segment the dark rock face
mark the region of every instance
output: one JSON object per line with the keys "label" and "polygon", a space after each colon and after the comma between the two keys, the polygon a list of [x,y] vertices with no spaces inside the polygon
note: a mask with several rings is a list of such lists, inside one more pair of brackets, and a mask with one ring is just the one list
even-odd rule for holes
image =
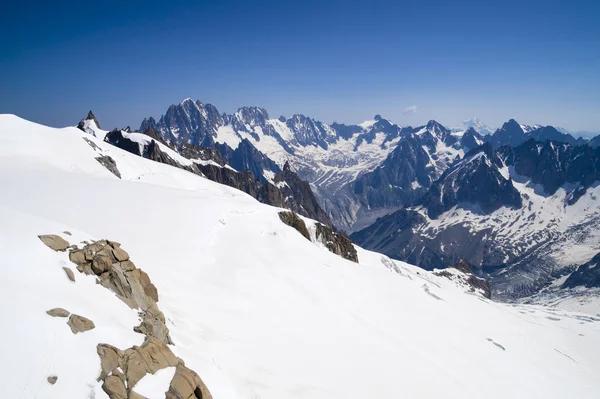
{"label": "dark rock face", "polygon": [[112,157],[105,155],[94,158],[108,170],[120,179],[121,177],[120,173],[117,167],[116,163]]}
{"label": "dark rock face", "polygon": [[294,133],[294,137],[297,143],[302,146],[317,145],[324,149],[328,149],[328,143],[335,142],[336,136],[329,133],[325,124],[297,113],[287,120],[286,124],[290,130]]}
{"label": "dark rock face", "polygon": [[199,101],[194,102],[190,98],[179,104],[170,106],[166,113],[157,122],[152,118],[144,119],[140,127],[140,131],[146,131],[148,127],[152,127],[155,131],[160,133],[164,139],[168,142],[178,143],[185,142],[196,145],[210,146],[214,144],[214,140],[218,127],[224,124],[223,116],[219,114],[218,110],[212,104],[204,104]]}
{"label": "dark rock face", "polygon": [[220,152],[229,165],[238,171],[249,170],[258,178],[265,183],[264,171],[271,171],[275,173],[282,172],[278,165],[258,150],[246,139],[243,139],[235,150],[234,150],[226,144],[215,144],[215,146]]}
{"label": "dark rock face", "polygon": [[469,151],[481,145],[484,141],[484,137],[475,130],[475,129],[471,127],[465,131],[463,135],[460,139],[460,146],[468,151]]}
{"label": "dark rock face", "polygon": [[197,146],[185,143],[182,143],[178,149],[178,152],[183,156],[188,159],[193,160],[214,161],[217,165],[223,166],[227,163],[220,151],[215,147],[205,147]]}
{"label": "dark rock face", "polygon": [[517,121],[511,118],[508,122],[504,123],[502,127],[495,132],[490,136],[488,136],[488,141],[494,148],[498,148],[505,145],[516,146],[527,140],[527,136]]}
{"label": "dark rock face", "polygon": [[563,284],[560,288],[572,288],[580,286],[589,288],[596,287],[600,287],[600,253],[593,257],[590,261],[578,267],[577,270],[572,273]]}
{"label": "dark rock face", "polygon": [[588,143],[589,146],[593,148],[596,148],[600,147],[600,135],[593,137]]}
{"label": "dark rock face", "polygon": [[522,204],[520,193],[513,185],[511,178],[507,179],[500,173],[499,168],[503,167],[502,162],[493,150],[490,144],[486,143],[466,154],[464,159],[454,165],[445,172],[439,180],[434,183],[429,191],[422,200],[423,205],[428,209],[428,213],[431,218],[436,218],[444,212],[457,205],[466,204],[479,206],[483,212],[490,213],[504,206],[520,208]]}
{"label": "dark rock face", "polygon": [[426,220],[422,215],[415,211],[408,209],[402,209],[389,215],[380,218],[371,226],[350,235],[351,239],[363,248],[382,253],[392,258],[405,261],[428,270],[444,267],[452,261],[439,251],[439,244],[418,233],[417,228],[425,224]]}
{"label": "dark rock face", "polygon": [[[478,277],[473,273],[471,265],[464,259],[461,258],[457,263],[452,266],[447,267],[452,268],[458,270],[464,274],[464,278],[461,278],[461,282],[471,287],[471,291],[474,292],[480,291],[485,298],[491,299],[491,286],[490,282],[484,279]],[[445,270],[439,270],[434,272],[435,275],[446,277],[452,280],[454,275]]]}
{"label": "dark rock face", "polygon": [[512,118],[493,134],[487,137],[487,141],[496,149],[503,146],[509,146],[516,147],[530,139],[537,141],[544,142],[548,140],[575,145],[581,145],[586,143],[583,140],[574,138],[572,135],[558,131],[557,129],[551,126],[534,126],[533,128],[527,127],[528,132],[522,129],[521,125]]}
{"label": "dark rock face", "polygon": [[363,205],[373,208],[413,204],[420,198],[431,184],[431,174],[435,172],[429,162],[430,158],[423,148],[422,144],[415,135],[411,134],[401,141],[380,166],[373,171],[362,175],[354,184],[353,191]]}
{"label": "dark rock face", "polygon": [[[357,252],[349,238],[343,234],[334,232],[332,228],[320,223],[316,223],[316,239],[325,245],[329,251],[338,255],[346,259],[354,262],[358,262]],[[281,221],[285,224],[295,229],[308,240],[311,241],[310,234],[304,221],[293,211],[283,211],[278,214]]]}
{"label": "dark rock face", "polygon": [[303,236],[310,241],[310,235],[305,223],[295,212],[287,211],[283,211],[278,213],[279,217],[283,223],[295,229]]}
{"label": "dark rock face", "polygon": [[122,149],[131,153],[135,155],[142,156],[139,144],[123,136],[122,131],[118,129],[114,129],[105,135],[104,141]]}
{"label": "dark rock face", "polygon": [[275,175],[274,180],[284,200],[285,207],[310,218],[330,226],[331,221],[327,214],[322,210],[316,197],[312,191],[309,183],[300,179],[291,169],[290,165],[286,162],[282,172]]}
{"label": "dark rock face", "polygon": [[358,257],[357,252],[353,245],[351,240],[345,235],[341,233],[334,232],[332,228],[317,222],[316,227],[316,239],[321,241],[326,246],[330,252],[334,253],[348,260],[358,263]]}
{"label": "dark rock face", "polygon": [[530,178],[533,183],[542,185],[546,194],[550,196],[566,183],[579,184],[569,195],[568,204],[574,204],[594,182],[600,179],[600,149],[593,149],[587,145],[575,146],[563,143],[548,141],[541,143],[532,139],[515,148],[505,147],[498,150],[508,166],[513,166],[517,174]]}
{"label": "dark rock face", "polygon": [[86,132],[85,127],[85,122],[86,120],[90,120],[94,121],[94,122],[99,129],[100,129],[100,126],[95,116],[91,110],[90,110],[86,118],[81,120],[76,127],[85,132]]}

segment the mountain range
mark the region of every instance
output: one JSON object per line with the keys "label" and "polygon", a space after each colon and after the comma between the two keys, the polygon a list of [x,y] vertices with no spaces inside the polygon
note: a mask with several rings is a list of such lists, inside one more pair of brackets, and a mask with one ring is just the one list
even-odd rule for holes
{"label": "mountain range", "polygon": [[[362,248],[321,222],[299,214],[309,211],[304,204],[297,211],[261,203],[248,186],[251,171],[237,171],[222,159],[221,149],[188,144],[173,147],[155,131],[135,132],[130,129],[101,130],[92,113],[77,127],[51,128],[10,115],[0,115],[0,251],[4,263],[0,271],[3,326],[0,333],[3,342],[0,391],[5,398],[90,398],[283,399],[439,397],[493,398],[526,397],[596,399],[600,388],[599,297],[590,295],[597,281],[598,257],[592,257],[561,283],[560,291],[540,292],[535,305],[494,301],[493,284],[473,274],[480,266],[461,259],[433,272]],[[466,199],[482,206],[496,220],[498,209],[518,210],[513,189],[522,190],[524,186],[505,173],[514,167],[539,182],[528,192],[554,187],[528,163],[532,153],[541,165],[557,156],[561,163],[552,173],[569,183],[584,164],[595,159],[596,152],[565,144],[528,142],[521,148],[494,149],[487,143],[470,150],[442,171],[443,159],[425,169],[440,174],[415,204],[400,211],[413,212],[416,205],[426,221],[453,204]],[[253,180],[260,190],[268,183],[300,205],[307,185],[298,180],[291,163],[277,166],[282,171]],[[409,140],[427,140],[430,132],[437,147],[451,148],[450,159],[460,138],[433,124],[409,133]],[[583,195],[566,207],[569,220],[577,207],[595,205],[590,196],[594,182]],[[469,180],[472,190],[454,194],[446,185]],[[549,205],[548,197],[531,197],[532,208]],[[498,179],[477,191],[478,177]],[[428,194],[432,189],[449,197],[439,202]],[[484,194],[491,189],[504,193],[494,201]],[[561,162],[577,156],[572,167]],[[458,205],[445,212],[463,212]],[[521,207],[529,203],[521,194]],[[579,192],[573,183],[569,192]]]}
{"label": "mountain range", "polygon": [[[243,107],[232,114],[221,113],[213,105],[187,99],[171,107],[160,118],[148,117],[141,122],[139,132],[160,142],[160,146],[180,155],[210,179],[241,189],[265,203],[290,209],[349,233],[354,241],[366,247],[430,270],[445,267],[464,259],[471,264],[475,273],[492,281],[492,293],[497,297],[513,299],[535,294],[589,260],[600,250],[596,232],[600,217],[597,211],[597,147],[594,140],[587,141],[550,126],[520,124],[512,119],[493,131],[477,118],[464,122],[464,130],[450,129],[433,120],[422,126],[400,126],[379,115],[358,125],[327,124],[303,115],[273,118],[261,107]],[[82,129],[99,122],[89,115],[79,124]],[[137,134],[122,130],[125,135]],[[116,143],[107,135],[108,142]]]}

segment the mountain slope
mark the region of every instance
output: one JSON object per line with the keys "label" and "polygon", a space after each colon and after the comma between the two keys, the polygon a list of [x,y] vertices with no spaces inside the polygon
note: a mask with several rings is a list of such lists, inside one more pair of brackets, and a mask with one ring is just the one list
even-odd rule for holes
{"label": "mountain slope", "polygon": [[447,170],[423,197],[419,205],[379,219],[371,226],[352,235],[353,240],[369,249],[380,251],[391,257],[407,261],[428,269],[445,267],[465,258],[479,273],[491,276],[493,293],[498,298],[513,299],[534,294],[558,278],[573,271],[576,266],[587,261],[599,251],[600,191],[597,151],[587,146],[573,146],[563,143],[551,142],[541,143],[530,140],[515,148],[504,147],[494,153],[489,143],[470,153]]}
{"label": "mountain slope", "polygon": [[[123,348],[140,344],[142,337],[130,328],[138,322],[137,313],[96,282],[94,277],[77,274],[74,284],[65,277],[62,267],[71,265],[66,253],[54,252],[41,243],[37,234],[71,232],[61,236],[71,243],[106,238],[119,241],[156,286],[173,342],[172,351],[201,376],[215,398],[308,399],[412,396],[432,399],[445,396],[504,398],[508,397],[595,398],[600,387],[596,377],[600,367],[600,337],[596,318],[538,307],[496,304],[475,295],[466,295],[457,283],[359,248],[359,264],[347,261],[314,244],[280,221],[277,208],[264,205],[243,193],[191,173],[130,154],[73,128],[52,129],[0,114],[0,183],[6,190],[0,198],[0,248],[7,266],[1,269],[3,315],[7,323],[0,336],[11,345],[3,352],[2,375],[8,383],[0,387],[4,397],[42,398],[107,397],[96,380],[101,367],[95,346],[102,341]],[[73,335],[63,319],[48,317],[46,310],[57,305],[90,318],[97,325],[93,330]],[[124,178],[118,179],[95,160],[99,151],[113,158]],[[151,395],[164,396],[167,381],[159,373],[149,380]],[[59,377],[54,386],[45,381],[52,373]]]}

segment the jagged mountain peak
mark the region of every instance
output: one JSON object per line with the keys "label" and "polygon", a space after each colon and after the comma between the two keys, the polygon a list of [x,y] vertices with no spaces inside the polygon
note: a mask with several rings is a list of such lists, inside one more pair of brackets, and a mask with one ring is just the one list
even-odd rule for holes
{"label": "jagged mountain peak", "polygon": [[444,212],[455,206],[464,206],[479,209],[485,213],[493,212],[503,206],[518,208],[522,205],[520,193],[513,185],[511,179],[500,170],[505,165],[489,143],[484,144],[468,152],[463,159],[457,162],[444,172],[440,179],[433,184],[430,190],[423,199],[423,205],[427,208],[428,214],[433,219],[437,218]]}
{"label": "jagged mountain peak", "polygon": [[89,110],[87,116],[78,123],[77,127],[81,130],[94,136],[99,136],[102,132],[99,124],[92,110]]}

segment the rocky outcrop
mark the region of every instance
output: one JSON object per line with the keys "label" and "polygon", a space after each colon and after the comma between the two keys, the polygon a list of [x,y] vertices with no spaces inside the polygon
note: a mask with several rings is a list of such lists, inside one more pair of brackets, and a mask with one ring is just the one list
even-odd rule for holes
{"label": "rocky outcrop", "polygon": [[[486,298],[491,299],[491,285],[489,281],[478,277],[473,273],[471,265],[464,259],[460,259],[456,264],[443,270],[436,270],[432,273],[439,276],[445,277],[458,283],[464,287],[468,287],[470,292],[479,293]],[[452,269],[457,271],[461,273],[452,273]]]}
{"label": "rocky outcrop", "polygon": [[321,242],[326,246],[328,250],[348,260],[358,263],[358,257],[357,252],[352,243],[352,242],[345,234],[336,232],[329,226],[324,225],[320,223],[316,223],[316,240]]}
{"label": "rocky outcrop", "polygon": [[[325,246],[329,251],[338,255],[346,259],[354,262],[358,262],[357,252],[353,245],[351,240],[344,234],[336,232],[330,227],[317,222],[315,225],[315,240],[325,245]],[[303,219],[298,216],[294,211],[283,211],[278,213],[280,220],[285,224],[295,229],[308,240],[312,242],[310,233]]]}
{"label": "rocky outcrop", "polygon": [[135,155],[141,156],[142,154],[140,149],[140,145],[136,142],[124,136],[122,131],[116,128],[111,131],[104,136],[104,141],[115,146],[120,148]]}
{"label": "rocky outcrop", "polygon": [[292,169],[288,161],[286,162],[281,173],[276,174],[273,181],[279,190],[284,203],[284,207],[289,209],[302,215],[318,221],[327,225],[331,226],[331,221],[329,217],[321,207],[308,182],[301,180],[298,176]]}
{"label": "rocky outcrop", "polygon": [[310,241],[310,235],[307,227],[303,219],[300,218],[295,212],[289,211],[283,211],[278,213],[280,220],[285,224],[295,229],[303,236]]}
{"label": "rocky outcrop", "polygon": [[105,155],[101,156],[94,158],[109,171],[120,179],[121,177],[120,171],[118,170],[117,165],[113,158],[109,156]]}
{"label": "rocky outcrop", "polygon": [[587,287],[586,288],[600,287],[600,252],[588,262],[578,267],[565,281],[561,287],[562,288]]}
{"label": "rocky outcrop", "polygon": [[175,374],[170,383],[166,397],[176,399],[184,398],[189,399],[212,399],[210,392],[198,374],[186,367],[184,361],[175,356],[166,344],[155,338],[149,336],[141,346],[134,346],[126,350],[122,350],[107,344],[97,344],[97,350],[101,365],[101,371],[98,381],[103,381],[102,388],[111,399],[130,398],[136,395],[134,390],[137,383],[148,374],[153,374],[162,369],[169,367],[176,367]]}
{"label": "rocky outcrop", "polygon": [[[127,252],[121,248],[121,244],[113,241],[101,240],[90,243],[84,242],[82,249],[76,246],[70,247],[69,258],[81,273],[97,276],[99,284],[115,293],[118,298],[134,309],[140,309],[141,323],[133,329],[144,336],[143,344],[122,350],[106,343],[97,344],[97,353],[100,359],[100,373],[97,380],[102,383],[102,389],[110,399],[146,399],[134,391],[135,385],[148,374],[153,374],[162,369],[169,367],[176,367],[175,373],[165,394],[167,399],[212,399],[210,392],[198,374],[186,366],[182,359],[176,357],[167,345],[171,343],[164,316],[158,308],[158,292],[147,274],[133,264]],[[92,321],[80,315],[70,314],[68,324],[74,334],[91,330],[96,327]],[[54,308],[46,312],[53,317],[68,317],[69,312],[61,308]],[[49,235],[44,243],[54,250],[57,236]],[[58,378],[54,376],[47,381],[54,384]]]}
{"label": "rocky outcrop", "polygon": [[61,237],[57,235],[39,235],[38,238],[47,246],[55,251],[65,252],[69,248],[70,244],[65,240]]}
{"label": "rocky outcrop", "polygon": [[53,385],[57,382],[58,378],[58,377],[54,375],[52,376],[47,377],[47,381],[52,385]]}
{"label": "rocky outcrop", "polygon": [[74,335],[75,334],[88,331],[95,328],[94,323],[89,319],[85,317],[75,314],[71,314],[67,323],[71,329]]}
{"label": "rocky outcrop", "polygon": [[152,283],[148,275],[142,270],[137,268],[129,258],[128,253],[115,241],[101,240],[86,245],[81,249],[72,250],[69,255],[70,260],[77,265],[77,269],[85,274],[98,276],[99,284],[115,293],[118,298],[134,309],[140,309],[141,324],[133,329],[136,331],[147,336],[155,337],[166,343],[171,343],[164,316],[157,306],[158,294],[156,287]]}
{"label": "rocky outcrop", "polygon": [[64,318],[69,317],[70,313],[70,312],[62,308],[55,308],[48,310],[46,313],[49,315],[53,317],[59,317]]}

